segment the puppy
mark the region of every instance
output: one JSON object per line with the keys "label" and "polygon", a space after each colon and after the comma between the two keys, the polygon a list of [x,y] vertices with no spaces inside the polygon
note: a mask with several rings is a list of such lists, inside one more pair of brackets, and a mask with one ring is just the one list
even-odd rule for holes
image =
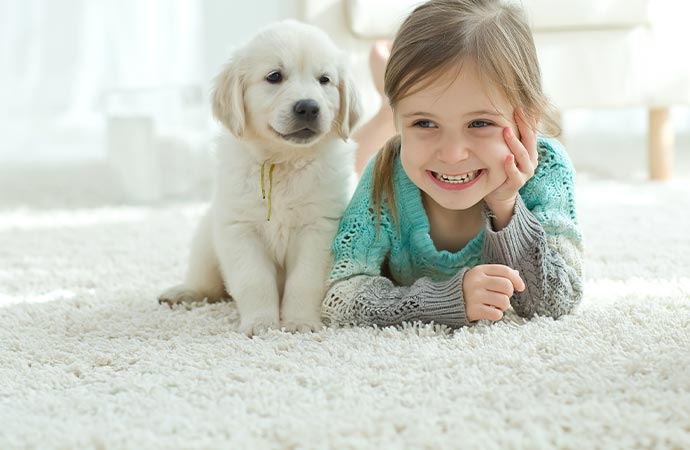
{"label": "puppy", "polygon": [[230,295],[236,303],[240,316],[240,331],[252,336],[269,328],[282,327],[289,331],[307,332],[321,329],[320,310],[325,291],[325,281],[332,262],[330,250],[341,216],[349,200],[356,181],[354,169],[354,146],[348,138],[360,115],[360,102],[346,65],[346,55],[337,48],[326,34],[316,27],[289,20],[265,27],[245,45],[236,51],[216,79],[212,94],[213,115],[231,132],[219,138],[217,150],[217,169],[213,199],[195,234],[184,284],[170,288],[159,296],[159,302],[171,305],[182,302],[215,301]]}

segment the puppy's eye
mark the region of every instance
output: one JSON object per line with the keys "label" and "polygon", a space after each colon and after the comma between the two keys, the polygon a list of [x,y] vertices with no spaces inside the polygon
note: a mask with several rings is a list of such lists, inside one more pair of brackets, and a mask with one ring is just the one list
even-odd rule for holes
{"label": "puppy's eye", "polygon": [[281,82],[283,78],[281,72],[279,71],[273,71],[266,76],[266,80],[270,83],[272,84],[276,84]]}
{"label": "puppy's eye", "polygon": [[330,83],[331,79],[326,75],[322,75],[319,80],[320,84],[324,85]]}

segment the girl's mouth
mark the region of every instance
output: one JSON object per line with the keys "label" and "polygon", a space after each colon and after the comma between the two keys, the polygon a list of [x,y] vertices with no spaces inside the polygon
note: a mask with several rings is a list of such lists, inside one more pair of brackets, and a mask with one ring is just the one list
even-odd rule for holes
{"label": "girl's mouth", "polygon": [[434,182],[442,188],[448,190],[460,190],[465,189],[474,184],[476,180],[484,174],[485,170],[483,169],[477,170],[457,175],[450,175],[431,171],[427,171]]}

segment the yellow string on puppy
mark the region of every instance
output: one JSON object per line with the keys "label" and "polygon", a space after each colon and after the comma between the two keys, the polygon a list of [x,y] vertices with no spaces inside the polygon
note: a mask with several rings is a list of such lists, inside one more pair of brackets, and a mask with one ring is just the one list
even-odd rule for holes
{"label": "yellow string on puppy", "polygon": [[[269,171],[269,185],[268,202],[267,221],[270,221],[271,212],[272,208],[272,192],[273,176],[273,172],[276,164],[271,164]],[[262,198],[266,200],[266,194],[264,186],[265,181],[265,166],[266,162],[264,162],[261,167],[261,180]]]}
{"label": "yellow string on puppy", "polygon": [[271,166],[269,172],[269,185],[268,204],[268,208],[267,221],[270,221],[272,205],[271,201],[272,197],[273,172],[275,167],[275,164],[271,164]]}
{"label": "yellow string on puppy", "polygon": [[260,178],[261,182],[262,198],[263,199],[265,199],[266,198],[264,186],[264,170],[266,162],[264,162],[261,167],[261,173]]}

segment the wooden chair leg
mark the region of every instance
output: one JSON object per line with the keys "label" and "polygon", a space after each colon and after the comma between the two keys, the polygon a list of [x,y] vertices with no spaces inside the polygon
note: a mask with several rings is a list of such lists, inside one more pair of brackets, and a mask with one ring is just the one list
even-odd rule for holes
{"label": "wooden chair leg", "polygon": [[649,114],[649,140],[648,145],[649,167],[650,178],[653,180],[669,180],[672,176],[674,149],[674,131],[669,107],[651,108]]}

